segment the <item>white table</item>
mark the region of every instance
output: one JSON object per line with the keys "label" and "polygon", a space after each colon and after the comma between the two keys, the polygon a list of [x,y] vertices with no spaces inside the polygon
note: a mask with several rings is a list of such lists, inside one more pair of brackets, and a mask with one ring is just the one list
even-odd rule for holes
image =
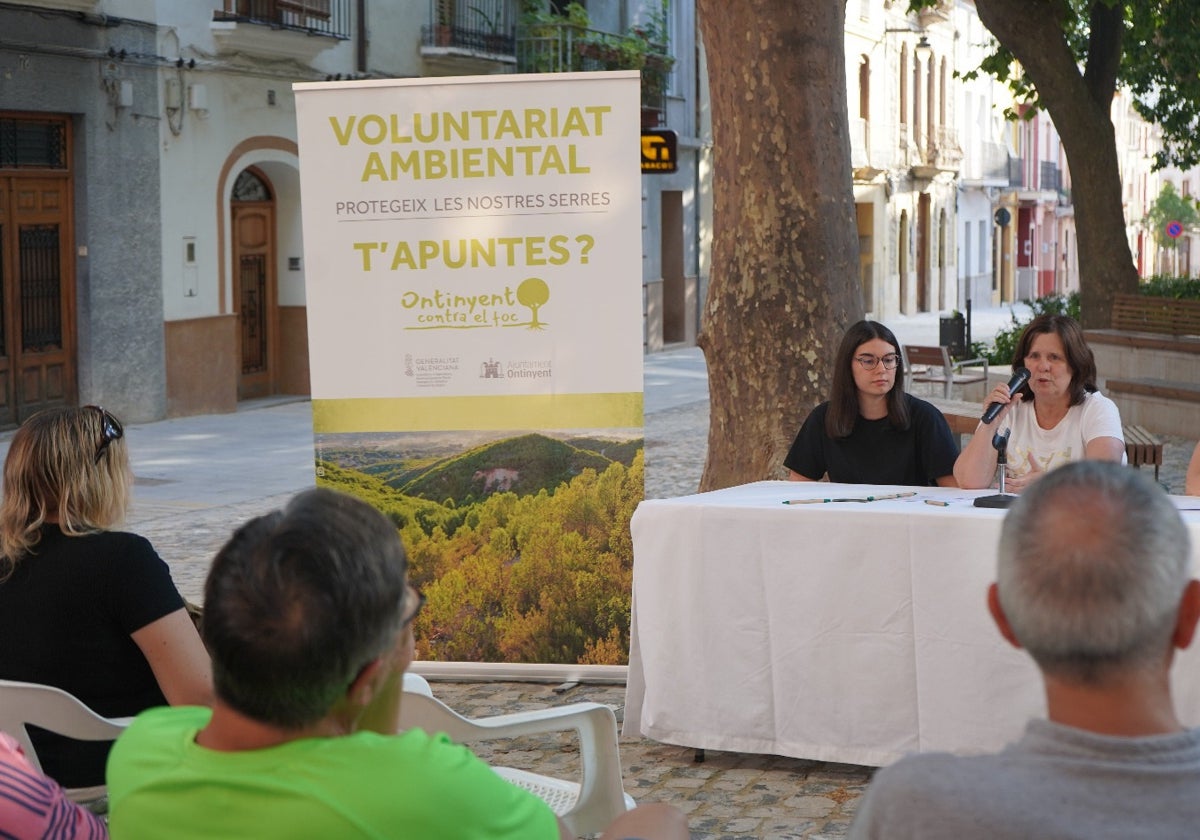
{"label": "white table", "polygon": [[[992,492],[922,488],[916,497],[876,502],[784,505],[782,500],[823,496],[867,496],[912,489],[769,481],[681,498],[644,501],[633,516],[633,616],[624,733],[685,746],[872,765],[887,765],[909,751],[946,750],[965,753],[996,750],[1019,736],[1027,718],[1046,714],[1040,681],[1031,659],[1001,639],[985,609],[986,587],[994,580],[995,550],[1004,510],[973,508],[972,498]],[[1175,696],[1185,724],[1200,725],[1200,643],[1177,658],[1174,673]],[[1200,554],[1200,512],[1187,512],[1195,565]],[[926,499],[949,501],[948,507],[927,505]]]}

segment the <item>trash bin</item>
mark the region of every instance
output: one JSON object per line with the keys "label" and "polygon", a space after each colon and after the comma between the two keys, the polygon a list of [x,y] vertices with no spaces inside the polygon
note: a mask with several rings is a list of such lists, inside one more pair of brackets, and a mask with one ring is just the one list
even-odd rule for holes
{"label": "trash bin", "polygon": [[966,320],[962,313],[955,312],[950,317],[940,317],[939,334],[939,343],[944,346],[948,346],[951,357],[955,359],[961,359],[966,357]]}

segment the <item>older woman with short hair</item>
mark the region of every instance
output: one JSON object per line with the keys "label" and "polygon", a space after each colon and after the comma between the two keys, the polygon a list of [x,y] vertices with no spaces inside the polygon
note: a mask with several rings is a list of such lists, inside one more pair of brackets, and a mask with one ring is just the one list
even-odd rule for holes
{"label": "older woman with short hair", "polygon": [[[131,497],[132,476],[122,426],[116,417],[98,406],[47,409],[29,418],[14,434],[4,466],[0,524],[0,673],[1,678],[52,685],[70,692],[103,716],[130,716],[157,704],[210,704],[212,695],[210,661],[167,568],[145,537],[112,529],[122,523]],[[44,770],[65,788],[102,785],[109,742],[76,742],[38,731],[33,739]]]}
{"label": "older woman with short hair", "polygon": [[995,480],[998,457],[992,442],[994,434],[1010,427],[1011,431],[1006,450],[1006,491],[1018,493],[1046,472],[1069,461],[1089,459],[1123,462],[1125,455],[1122,425],[1117,405],[1097,391],[1095,359],[1078,323],[1067,315],[1043,314],[1031,321],[1022,333],[1014,353],[1012,369],[1027,368],[1031,374],[1028,382],[1011,396],[1005,383],[992,390],[983,401],[985,407],[996,401],[1004,406],[990,424],[982,422],[954,465],[954,474],[961,488],[986,488]]}

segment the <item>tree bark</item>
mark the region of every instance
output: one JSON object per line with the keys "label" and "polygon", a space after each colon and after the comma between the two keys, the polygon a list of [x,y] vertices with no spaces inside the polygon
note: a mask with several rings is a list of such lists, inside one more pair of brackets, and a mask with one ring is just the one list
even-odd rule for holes
{"label": "tree bark", "polygon": [[1093,0],[1090,11],[1090,38],[1085,69],[1082,75],[1064,34],[1063,21],[1065,3],[1022,0],[976,0],[980,20],[1019,61],[1037,91],[1062,140],[1070,171],[1080,273],[1081,319],[1084,327],[1109,327],[1114,294],[1136,291],[1138,277],[1128,242],[1122,201],[1120,171],[1110,110],[1121,56],[1124,9],[1120,2],[1110,7],[1101,0]]}
{"label": "tree bark", "polygon": [[782,461],[805,415],[828,396],[832,361],[844,329],[863,316],[851,167],[844,51],[845,0],[698,0],[697,7],[709,67],[714,153],[714,203],[712,272],[698,342],[704,351],[708,368],[711,409],[707,460],[699,489],[709,490],[783,475]]}

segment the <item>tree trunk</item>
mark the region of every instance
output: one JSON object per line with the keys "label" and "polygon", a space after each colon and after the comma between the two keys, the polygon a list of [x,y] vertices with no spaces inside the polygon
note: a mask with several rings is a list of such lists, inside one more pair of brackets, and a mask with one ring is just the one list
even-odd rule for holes
{"label": "tree trunk", "polygon": [[709,490],[783,475],[782,460],[805,415],[828,396],[832,361],[843,331],[863,316],[851,167],[844,51],[845,0],[698,0],[697,9],[709,67],[714,154],[714,203],[712,272],[699,339],[708,367],[711,410],[707,460],[699,489]]}
{"label": "tree trunk", "polygon": [[1110,8],[1101,0],[1095,0],[1091,5],[1089,47],[1085,73],[1079,73],[1076,60],[1065,39],[1059,3],[1022,0],[976,0],[980,20],[1021,63],[1061,137],[1070,170],[1080,272],[1081,317],[1084,327],[1109,327],[1113,297],[1116,293],[1136,291],[1138,279],[1128,242],[1122,202],[1120,173],[1110,109],[1121,57],[1124,10],[1119,3]]}

